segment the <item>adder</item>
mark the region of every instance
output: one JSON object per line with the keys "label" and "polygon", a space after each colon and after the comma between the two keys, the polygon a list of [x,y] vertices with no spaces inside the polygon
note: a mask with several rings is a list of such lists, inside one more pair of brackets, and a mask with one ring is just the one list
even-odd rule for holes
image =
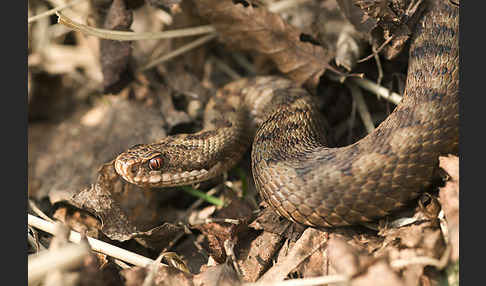
{"label": "adder", "polygon": [[322,117],[309,93],[289,80],[272,76],[245,79],[230,83],[219,90],[206,106],[203,131],[192,134],[181,134],[164,138],[159,142],[134,146],[117,157],[114,164],[117,173],[127,181],[145,188],[156,188],[192,184],[206,180],[228,170],[240,159],[247,148],[252,144],[251,157],[253,178],[260,194],[277,212],[288,219],[311,226],[334,227],[368,221],[387,215],[416,197],[431,184],[431,178],[438,165],[438,155],[458,151],[459,133],[459,65],[458,61],[459,43],[459,9],[446,1],[433,0],[424,2],[427,7],[415,29],[411,41],[407,79],[403,100],[387,118],[371,133],[354,144],[345,147],[329,148]]}

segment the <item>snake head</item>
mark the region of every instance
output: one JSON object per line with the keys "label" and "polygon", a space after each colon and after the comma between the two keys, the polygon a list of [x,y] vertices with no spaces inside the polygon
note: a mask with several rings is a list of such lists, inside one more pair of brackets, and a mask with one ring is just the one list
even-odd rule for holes
{"label": "snake head", "polygon": [[177,146],[172,146],[162,143],[148,145],[135,145],[119,155],[116,159],[114,164],[116,172],[125,180],[140,187],[145,188],[167,187],[185,185],[202,181],[208,178],[208,170],[199,164],[192,163],[188,164],[187,156],[182,155],[183,150],[179,150]]}

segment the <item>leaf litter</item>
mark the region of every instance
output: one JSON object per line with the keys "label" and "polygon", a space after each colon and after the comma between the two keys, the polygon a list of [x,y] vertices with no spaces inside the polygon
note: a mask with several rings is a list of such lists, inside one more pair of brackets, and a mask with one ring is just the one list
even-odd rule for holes
{"label": "leaf litter", "polygon": [[[371,225],[319,230],[287,222],[261,203],[249,172],[249,155],[238,164],[239,172],[233,171],[193,187],[223,200],[224,205],[219,207],[182,193],[177,188],[161,191],[143,190],[120,179],[114,171],[112,161],[118,153],[135,144],[154,141],[170,134],[194,131],[201,127],[202,112],[207,101],[220,86],[230,81],[232,77],[250,74],[282,74],[303,85],[316,94],[331,126],[349,126],[344,135],[336,137],[336,145],[344,145],[365,135],[366,129],[360,120],[349,121],[353,97],[331,74],[340,72],[338,66],[370,78],[377,78],[376,65],[370,61],[360,63],[359,58],[374,52],[386,39],[393,38],[383,49],[384,84],[393,90],[395,79],[387,74],[403,74],[407,71],[387,59],[400,58],[414,20],[403,22],[403,15],[419,15],[420,1],[297,1],[300,8],[274,12],[271,4],[288,5],[285,1],[147,1],[126,5],[122,0],[78,4],[71,7],[69,15],[86,15],[89,25],[123,31],[136,27],[143,30],[187,28],[210,24],[218,32],[218,40],[206,44],[143,72],[136,70],[157,54],[164,55],[198,38],[164,39],[138,42],[106,40],[76,32],[53,36],[45,31],[56,24],[43,17],[29,24],[29,198],[47,214],[78,232],[155,260],[149,265],[131,265],[102,253],[82,249],[83,260],[72,268],[55,267],[36,277],[35,281],[68,285],[236,285],[257,282],[261,285],[277,285],[293,278],[293,285],[344,284],[354,285],[437,285],[443,281],[453,283],[459,256],[458,156],[441,157],[442,183],[418,200],[417,205]],[[28,240],[35,245],[29,257],[29,266],[59,245],[71,246],[60,231],[53,238],[41,232]],[[366,96],[366,107],[377,122],[394,108],[390,103]],[[49,4],[33,1],[29,6],[29,16],[64,3]],[[79,53],[89,53],[87,62],[71,56],[73,48]],[[60,64],[52,59],[63,57],[63,68],[52,68]],[[326,26],[332,19],[337,19],[337,25]]]}

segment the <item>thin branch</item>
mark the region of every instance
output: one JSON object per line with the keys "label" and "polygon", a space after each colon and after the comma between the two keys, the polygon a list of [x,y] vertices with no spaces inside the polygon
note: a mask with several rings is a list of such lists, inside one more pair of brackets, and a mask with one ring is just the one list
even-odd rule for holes
{"label": "thin branch", "polygon": [[[118,247],[112,245],[102,241],[90,237],[86,237],[91,247],[94,251],[102,253],[137,266],[145,267],[154,262],[154,260]],[[54,234],[55,230],[55,224],[42,219],[32,215],[28,214],[28,224],[31,226],[52,234]],[[81,243],[81,237],[80,233],[71,230],[69,238],[70,242]]]}
{"label": "thin branch", "polygon": [[216,38],[217,34],[216,33],[212,33],[212,34],[201,37],[198,39],[192,42],[177,49],[166,54],[160,58],[153,61],[140,68],[138,71],[140,72],[151,68],[178,56],[189,51],[190,50],[200,46],[210,41],[215,38]]}
{"label": "thin branch", "polygon": [[105,39],[123,41],[147,40],[160,39],[166,39],[171,38],[192,36],[197,35],[211,33],[215,32],[215,30],[212,26],[208,25],[174,30],[157,32],[135,32],[111,30],[91,27],[74,21],[60,12],[59,11],[55,13],[58,17],[58,23],[62,24],[76,31],[82,32],[86,34]]}
{"label": "thin branch", "polygon": [[349,80],[355,83],[362,88],[376,94],[377,95],[397,105],[399,104],[402,99],[402,96],[392,91],[369,80],[360,78],[356,78],[352,77],[354,78],[349,78]]}
{"label": "thin branch", "polygon": [[[53,10],[51,14],[55,13],[58,17],[58,23],[62,24],[74,30],[79,31],[94,36],[105,39],[123,41],[163,39],[192,36],[196,35],[212,33],[216,32],[216,29],[210,25],[181,29],[157,32],[137,32],[121,31],[97,28],[88,26],[84,24],[77,22],[60,12],[62,8],[58,8]],[[311,0],[286,0],[268,6],[269,11],[276,13],[280,12]]]}
{"label": "thin branch", "polygon": [[241,76],[228,65],[224,62],[218,58],[214,57],[209,58],[214,62],[217,67],[219,68],[227,75],[233,80],[236,80],[241,79]]}
{"label": "thin branch", "polygon": [[356,106],[361,119],[368,133],[371,133],[375,128],[369,111],[364,100],[363,95],[360,89],[353,83],[349,82],[347,85],[350,90],[352,96],[354,101],[356,102]]}
{"label": "thin branch", "polygon": [[28,23],[31,23],[39,19],[50,16],[51,15],[56,14],[56,12],[63,10],[63,9],[71,7],[85,0],[75,0],[71,2],[64,5],[59,6],[55,8],[49,10],[39,14],[28,18]]}

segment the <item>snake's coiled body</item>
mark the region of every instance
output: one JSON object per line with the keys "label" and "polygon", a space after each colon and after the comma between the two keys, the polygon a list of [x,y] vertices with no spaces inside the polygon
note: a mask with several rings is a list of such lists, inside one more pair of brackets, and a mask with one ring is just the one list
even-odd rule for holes
{"label": "snake's coiled body", "polygon": [[459,98],[458,27],[459,9],[444,1],[426,1],[427,7],[412,37],[406,88],[403,100],[388,118],[369,135],[352,145],[339,148],[328,148],[323,121],[311,95],[288,80],[275,77],[261,77],[233,82],[219,90],[206,107],[204,129],[198,133],[170,136],[155,144],[133,146],[115,160],[115,169],[125,180],[143,187],[159,187],[183,185],[203,181],[227,170],[237,162],[249,146],[255,132],[252,149],[252,166],[254,181],[263,198],[282,215],[291,220],[313,226],[337,226],[372,220],[388,214],[414,198],[429,185],[440,154],[457,151],[459,138]]}

